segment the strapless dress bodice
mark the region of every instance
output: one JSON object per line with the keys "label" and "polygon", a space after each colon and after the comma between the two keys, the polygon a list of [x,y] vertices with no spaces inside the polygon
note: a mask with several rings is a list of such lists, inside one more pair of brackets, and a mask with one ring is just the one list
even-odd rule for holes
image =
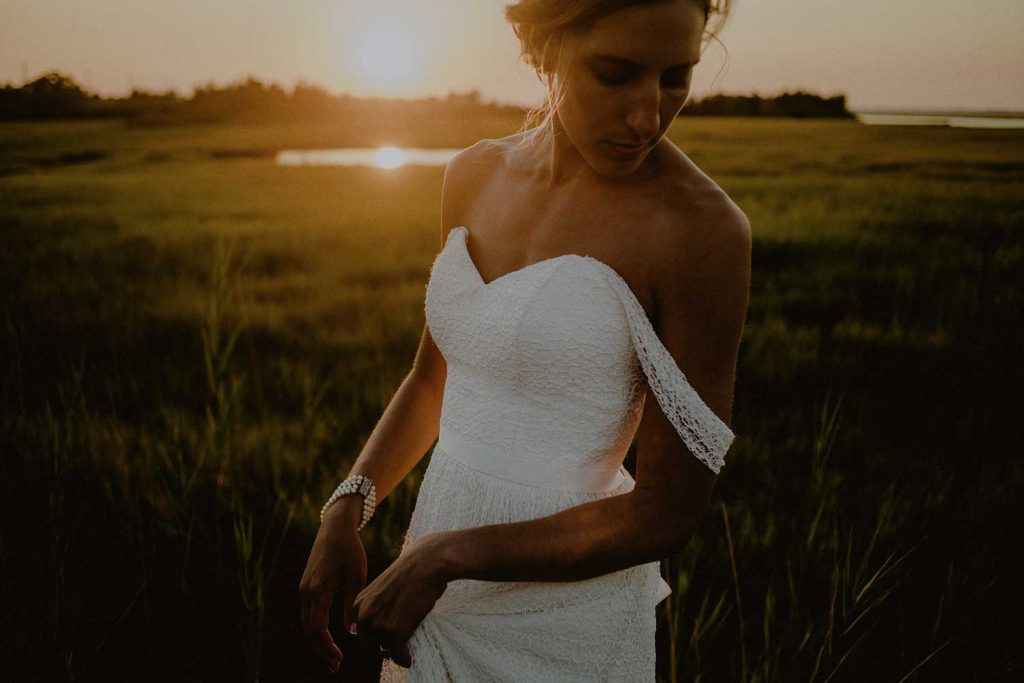
{"label": "strapless dress bodice", "polygon": [[717,474],[733,433],[701,400],[658,339],[641,305],[622,277],[604,262],[586,255],[566,254],[534,263],[485,284],[466,246],[470,231],[462,225],[452,229],[434,263],[426,289],[425,310],[429,330],[447,363],[448,371],[440,424],[439,443],[450,456],[500,477],[544,487],[573,491],[610,490],[622,482],[621,464],[639,424],[646,394],[645,364],[658,383],[653,389],[686,443]]}

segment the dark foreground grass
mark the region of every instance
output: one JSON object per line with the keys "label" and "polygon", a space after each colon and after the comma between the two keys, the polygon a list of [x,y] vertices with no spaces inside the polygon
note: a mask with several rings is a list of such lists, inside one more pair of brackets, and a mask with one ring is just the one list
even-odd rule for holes
{"label": "dark foreground grass", "polygon": [[[410,365],[423,323],[423,287],[438,243],[438,204],[443,169],[276,168],[271,152],[283,147],[357,144],[357,132],[342,125],[208,127],[142,130],[106,123],[8,124],[0,128],[0,383],[3,417],[0,426],[0,605],[2,677],[9,680],[318,680],[327,673],[301,635],[297,590],[323,501],[347,470]],[[1021,407],[1024,135],[1014,131],[871,128],[848,122],[685,119],[671,135],[747,212],[755,231],[752,301],[740,357],[733,426],[738,435],[699,533],[683,553],[664,562],[674,594],[659,607],[659,673],[664,681],[989,681],[1021,678],[1021,555],[1013,529],[1022,509],[1021,447],[1013,426]],[[382,504],[363,534],[374,575],[395,557],[426,460]],[[513,131],[519,121],[464,121],[370,141],[455,146]]]}

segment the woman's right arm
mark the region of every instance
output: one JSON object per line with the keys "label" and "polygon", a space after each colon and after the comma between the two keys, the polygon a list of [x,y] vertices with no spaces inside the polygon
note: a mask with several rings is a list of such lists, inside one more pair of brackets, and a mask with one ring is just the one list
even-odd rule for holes
{"label": "woman's right arm", "polygon": [[[428,326],[424,325],[421,341],[411,370],[390,402],[348,474],[362,474],[374,481],[378,503],[384,499],[420,460],[439,434],[440,413],[448,366],[432,338]],[[460,224],[468,198],[474,192],[474,184],[481,174],[481,164],[486,162],[488,141],[482,141],[458,153],[446,167],[442,186],[440,248],[444,248],[450,229]],[[345,496],[332,506],[325,517],[325,524],[330,516],[342,520],[346,526],[359,524],[361,496]]]}
{"label": "woman's right arm", "polygon": [[[425,325],[413,366],[390,401],[350,470],[349,475],[362,474],[374,481],[378,503],[390,493],[423,457],[438,436],[441,407],[447,370],[446,363]],[[361,509],[362,496],[345,496],[329,508],[325,520],[342,503],[350,503],[346,508]],[[358,515],[339,514],[334,515],[358,526]]]}
{"label": "woman's right arm", "polygon": [[[416,464],[437,437],[446,371],[446,364],[425,326],[413,369],[409,372],[385,410],[351,469],[349,474],[363,474],[374,481],[378,500],[382,500]],[[329,507],[315,539],[299,588],[303,629],[317,651],[327,662],[331,671],[337,671],[343,656],[327,628],[330,607],[339,588],[343,596],[343,627],[347,632],[351,623],[352,602],[366,584],[367,570],[366,554],[358,534],[363,498],[359,495],[345,495]]]}
{"label": "woman's right arm", "polygon": [[[421,341],[411,369],[392,398],[350,470],[349,475],[362,474],[374,481],[378,503],[384,499],[418,463],[438,436],[442,402],[448,366],[431,335],[428,326],[424,325]],[[326,512],[316,538],[299,587],[303,628],[319,654],[324,657],[332,671],[338,671],[342,655],[328,629],[328,613],[337,591],[341,587],[344,596],[343,625],[346,631],[350,628],[352,602],[365,585],[367,570],[366,555],[357,531],[361,518],[363,499],[361,495],[347,495],[336,501]],[[455,171],[470,161],[472,147],[456,156],[445,170],[441,207],[441,248],[450,229],[459,224],[463,199],[466,195],[466,173]]]}

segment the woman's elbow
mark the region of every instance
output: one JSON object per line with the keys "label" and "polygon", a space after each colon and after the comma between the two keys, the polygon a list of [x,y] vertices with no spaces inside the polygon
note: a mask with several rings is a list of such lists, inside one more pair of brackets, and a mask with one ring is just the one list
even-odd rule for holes
{"label": "woman's elbow", "polygon": [[651,495],[647,492],[640,492],[639,508],[637,512],[635,532],[647,541],[653,559],[660,559],[678,554],[687,546],[697,529],[702,515],[700,511],[690,510],[679,504],[679,499],[668,495]]}
{"label": "woman's elbow", "polygon": [[690,514],[677,513],[666,515],[662,521],[659,547],[661,551],[660,557],[667,557],[675,555],[683,551],[689,543],[698,528],[700,517]]}

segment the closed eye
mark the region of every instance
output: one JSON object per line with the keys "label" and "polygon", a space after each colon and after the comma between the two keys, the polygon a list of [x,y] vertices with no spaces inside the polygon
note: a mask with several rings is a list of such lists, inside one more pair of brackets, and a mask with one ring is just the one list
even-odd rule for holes
{"label": "closed eye", "polygon": [[632,77],[632,75],[627,73],[610,73],[598,71],[595,71],[596,78],[602,83],[606,85],[620,85],[628,82]]}
{"label": "closed eye", "polygon": [[665,87],[674,88],[685,88],[689,82],[691,70],[688,67],[683,69],[672,69],[668,71],[662,79],[662,83]]}
{"label": "closed eye", "polygon": [[[673,69],[669,71],[662,77],[661,82],[663,87],[675,89],[682,89],[688,86],[690,78],[690,69],[683,70]],[[613,73],[599,70],[595,70],[594,74],[597,80],[604,85],[613,86],[626,84],[632,80],[634,76],[632,73],[622,73],[624,72]]]}
{"label": "closed eye", "polygon": [[[613,55],[605,54],[591,55],[586,61],[591,65],[591,71],[596,79],[601,83],[608,86],[624,85],[634,79],[636,75],[643,72],[644,64]],[[700,58],[688,62],[675,64],[664,71],[659,79],[662,87],[673,89],[686,89],[689,85],[692,68]]]}

